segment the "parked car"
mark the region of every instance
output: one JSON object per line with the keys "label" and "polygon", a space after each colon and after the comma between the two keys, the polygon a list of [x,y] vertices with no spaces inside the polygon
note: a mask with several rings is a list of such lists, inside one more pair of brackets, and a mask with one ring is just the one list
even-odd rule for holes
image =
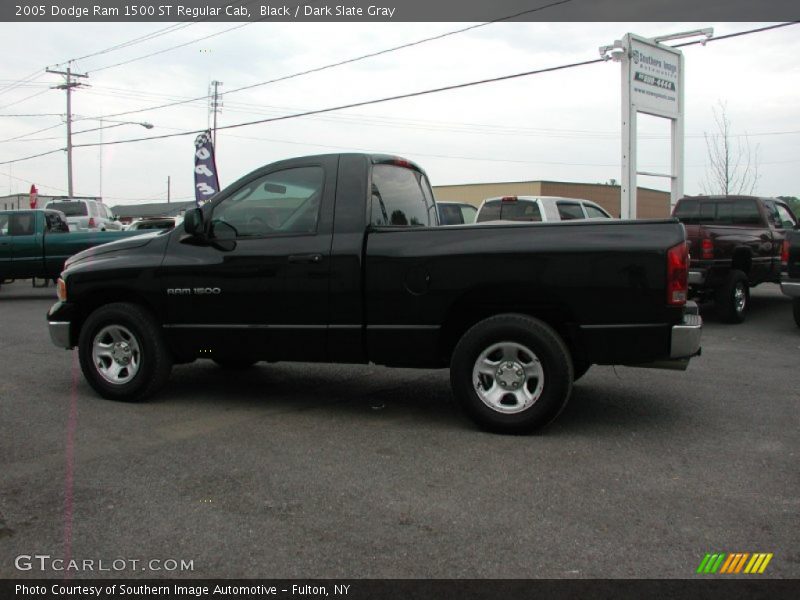
{"label": "parked car", "polygon": [[701,301],[714,300],[721,320],[732,323],[741,323],[745,318],[749,304],[749,288],[765,282],[780,283],[782,266],[781,257],[787,232],[797,227],[797,219],[787,204],[779,199],[730,195],[686,197],[678,200],[672,214],[685,225],[691,253],[691,267],[689,272],[690,296]]}
{"label": "parked car", "polygon": [[45,205],[45,209],[58,210],[65,214],[71,231],[119,231],[123,229],[122,225],[114,214],[105,204],[96,200],[76,198],[72,199],[63,199],[51,200]]}
{"label": "parked car", "polygon": [[146,217],[133,222],[125,229],[128,231],[133,231],[152,230],[156,229],[161,230],[174,228],[178,219],[171,217]]}
{"label": "parked car", "polygon": [[88,248],[141,233],[111,232],[70,232],[65,216],[62,212],[48,209],[22,210],[0,211],[0,284],[5,280],[39,278],[54,279],[58,277],[68,257]]}
{"label": "parked car", "polygon": [[784,245],[782,259],[786,266],[785,272],[782,274],[781,287],[783,293],[793,299],[793,314],[796,325],[800,328],[800,231],[787,232],[786,241]]}
{"label": "parked car", "polygon": [[484,200],[478,210],[476,222],[503,221],[536,222],[547,222],[592,219],[612,219],[611,215],[597,204],[588,200],[546,196],[505,196],[491,198]]}
{"label": "parked car", "polygon": [[182,228],[89,249],[69,259],[58,285],[59,300],[48,312],[50,336],[59,348],[78,348],[82,372],[96,392],[106,398],[136,402],[152,394],[166,382],[172,365],[205,357],[227,367],[246,367],[260,360],[376,364],[394,367],[448,368],[455,399],[478,424],[493,431],[519,433],[546,425],[558,415],[570,396],[573,381],[596,363],[684,369],[699,350],[702,322],[693,304],[686,301],[688,257],[683,226],[674,220],[639,222],[606,219],[547,224],[438,227],[433,196],[426,174],[410,161],[385,155],[333,154],[291,159],[267,165],[239,179],[200,208],[187,210]]}
{"label": "parked car", "polygon": [[477,208],[471,204],[462,202],[436,201],[437,211],[440,225],[448,225],[469,224],[474,223],[477,215]]}

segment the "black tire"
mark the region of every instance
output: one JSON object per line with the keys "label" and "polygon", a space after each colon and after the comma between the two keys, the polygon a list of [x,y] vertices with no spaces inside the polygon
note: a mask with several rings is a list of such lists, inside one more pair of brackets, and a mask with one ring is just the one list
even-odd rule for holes
{"label": "black tire", "polygon": [[793,298],[793,314],[796,325],[800,328],[800,298]]}
{"label": "black tire", "polygon": [[242,359],[220,358],[216,358],[212,360],[220,367],[227,370],[244,370],[252,367],[259,361],[252,359]]}
{"label": "black tire", "polygon": [[[572,391],[573,367],[569,351],[560,336],[546,323],[526,315],[518,314],[502,314],[481,321],[468,330],[459,341],[452,354],[450,374],[452,390],[456,399],[464,410],[481,428],[498,433],[515,434],[529,433],[552,422],[564,408]],[[473,380],[473,371],[484,355],[487,359],[484,365],[493,364],[489,369],[506,369],[506,374],[499,370],[493,375],[477,374]],[[533,365],[532,369],[540,371],[541,379],[528,375],[528,369]],[[525,399],[520,403],[518,394],[533,396],[530,405]],[[498,401],[484,400],[478,390],[485,397],[496,397]],[[508,387],[516,383],[519,387],[513,390]],[[515,375],[523,377],[523,381],[515,380]],[[531,354],[539,363],[529,359]],[[511,365],[507,369],[502,363]]]}
{"label": "black tire", "polygon": [[742,323],[745,319],[750,300],[748,279],[745,273],[738,270],[732,270],[730,273],[726,282],[717,292],[716,297],[716,305],[719,316],[723,322],[736,324]]}
{"label": "black tire", "polygon": [[[98,308],[88,317],[81,330],[78,347],[82,372],[90,385],[98,394],[107,399],[130,402],[142,401],[153,394],[167,382],[172,366],[172,358],[165,345],[161,331],[151,314],[139,305],[127,303],[113,303]],[[136,348],[130,352],[131,357],[136,356],[136,369],[133,373],[134,360],[121,368],[119,382],[112,382],[103,375],[103,368],[113,368],[117,360],[108,356],[99,357],[97,364],[93,354],[94,342],[104,340],[112,347],[123,341],[128,345],[120,350],[125,351]],[[118,333],[118,342],[114,341],[113,331]],[[123,354],[120,359],[126,359]]]}

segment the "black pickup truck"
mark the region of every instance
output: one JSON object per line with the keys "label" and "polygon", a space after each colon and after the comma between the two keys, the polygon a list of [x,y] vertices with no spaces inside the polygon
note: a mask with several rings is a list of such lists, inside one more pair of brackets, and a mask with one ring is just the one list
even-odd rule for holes
{"label": "black pickup truck", "polygon": [[455,398],[479,425],[498,432],[526,432],[551,422],[566,404],[574,381],[593,364],[616,364],[685,369],[690,357],[699,352],[702,322],[693,303],[686,303],[688,260],[684,228],[678,221],[587,221],[551,224],[438,226],[436,208],[425,172],[409,161],[385,155],[337,154],[298,158],[271,164],[241,178],[200,209],[188,210],[182,227],[150,237],[121,241],[82,252],[68,261],[58,286],[59,300],[48,313],[50,334],[57,347],[78,347],[81,367],[89,383],[104,398],[133,401],[143,399],[165,384],[172,364],[210,357],[223,367],[246,367],[258,361],[369,363],[400,367],[449,368]]}

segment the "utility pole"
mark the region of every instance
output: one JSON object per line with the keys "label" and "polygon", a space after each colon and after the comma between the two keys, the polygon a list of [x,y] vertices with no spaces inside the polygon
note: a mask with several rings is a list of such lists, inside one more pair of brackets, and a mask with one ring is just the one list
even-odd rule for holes
{"label": "utility pole", "polygon": [[167,178],[167,202],[169,205],[171,198],[171,178],[169,175]]}
{"label": "utility pole", "polygon": [[213,116],[212,137],[212,143],[216,153],[217,143],[216,137],[217,123],[217,114],[220,113],[223,105],[219,91],[219,87],[223,86],[223,82],[215,80],[210,83],[213,89],[213,91],[210,108]]}
{"label": "utility pole", "polygon": [[67,159],[68,181],[68,196],[73,197],[72,147],[72,123],[71,100],[71,89],[84,85],[72,79],[77,77],[84,78],[88,78],[88,74],[73,73],[71,69],[71,61],[69,61],[66,71],[58,71],[47,68],[45,72],[61,75],[65,77],[65,83],[54,88],[66,90],[66,97],[67,107],[66,111],[67,139]]}

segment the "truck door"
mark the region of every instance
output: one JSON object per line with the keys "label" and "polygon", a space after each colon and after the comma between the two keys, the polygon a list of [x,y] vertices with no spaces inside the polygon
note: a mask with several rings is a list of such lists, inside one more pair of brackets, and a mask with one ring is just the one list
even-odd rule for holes
{"label": "truck door", "polygon": [[4,278],[10,278],[11,268],[11,240],[9,236],[9,229],[10,213],[0,213],[0,284]]}
{"label": "truck door", "polygon": [[257,171],[245,181],[225,191],[203,211],[214,244],[199,243],[179,229],[173,235],[159,276],[167,305],[169,335],[189,353],[212,358],[216,355],[243,356],[262,359],[279,358],[285,360],[324,360],[328,318],[328,296],[331,238],[336,180],[336,157],[312,158],[269,166],[269,171]]}
{"label": "truck door", "polygon": [[780,278],[781,263],[780,260],[783,243],[786,238],[787,232],[792,230],[796,227],[797,223],[796,219],[789,208],[785,204],[771,200],[765,200],[764,205],[774,241],[773,250],[771,257],[772,261],[772,279],[776,281]]}
{"label": "truck door", "polygon": [[19,211],[10,214],[8,225],[8,240],[10,244],[11,261],[10,278],[25,278],[43,275],[42,235],[41,230],[37,233],[36,221],[38,214],[32,211]]}

